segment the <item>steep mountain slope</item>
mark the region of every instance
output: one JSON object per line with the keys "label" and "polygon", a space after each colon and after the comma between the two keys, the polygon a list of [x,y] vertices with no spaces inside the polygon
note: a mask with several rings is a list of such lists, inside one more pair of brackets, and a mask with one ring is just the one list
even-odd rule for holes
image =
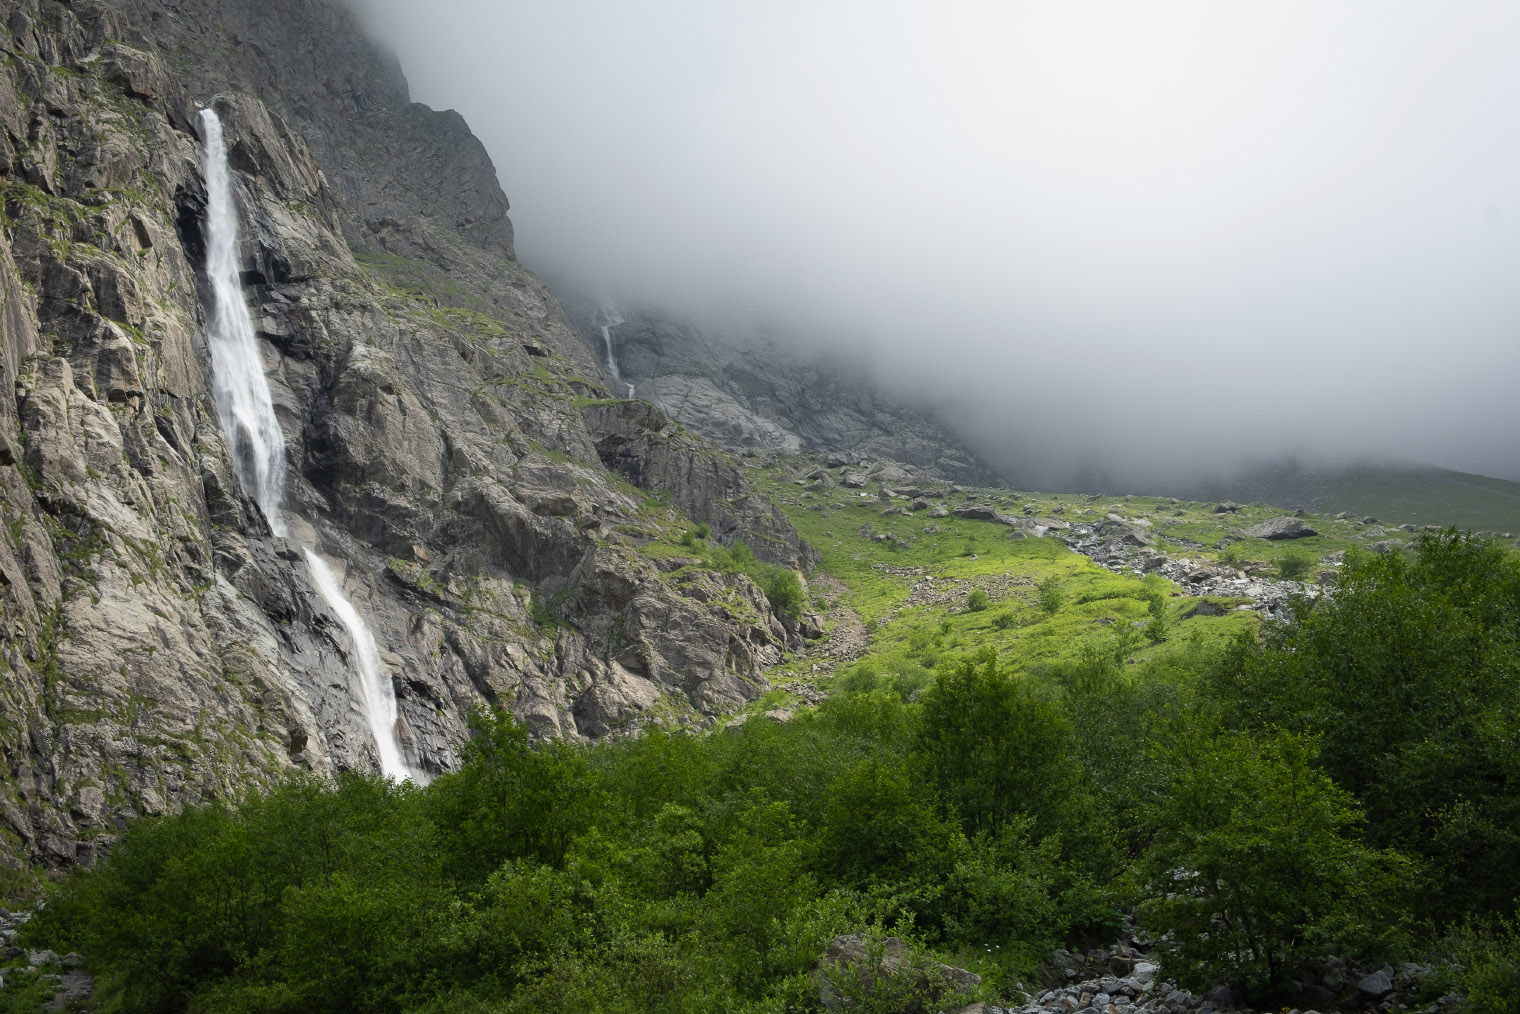
{"label": "steep mountain slope", "polygon": [[593,304],[570,302],[571,314],[608,375],[615,364],[619,375],[606,379],[633,385],[639,398],[655,403],[686,427],[734,451],[782,454],[804,452],[853,464],[878,460],[899,463],[915,471],[967,485],[992,486],[1002,481],[956,434],[934,421],[928,411],[908,405],[875,386],[857,367],[765,335],[732,332],[651,312],[630,312],[603,335],[602,329],[613,316]]}
{"label": "steep mountain slope", "polygon": [[[313,545],[336,564],[346,593],[373,630],[399,702],[398,734],[409,766],[424,775],[454,767],[470,709],[485,703],[512,707],[539,736],[601,736],[648,722],[701,723],[762,693],[763,670],[799,639],[803,617],[779,616],[745,573],[654,552],[700,521],[779,567],[806,567],[815,556],[736,464],[647,405],[614,400],[547,287],[511,259],[511,230],[485,155],[456,118],[409,105],[396,65],[367,47],[343,10],[325,2],[197,4],[22,0],[4,4],[0,81],[0,290],[3,294],[3,373],[15,396],[0,399],[0,490],[7,526],[0,544],[0,860],[85,862],[125,819],[240,791],[292,771],[375,770],[375,742],[358,704],[349,635],[313,586],[300,546]],[[291,538],[278,538],[240,484],[210,393],[210,353],[203,332],[205,188],[193,101],[211,98],[226,128],[243,239],[241,269],[286,447]],[[341,78],[359,84],[365,115],[316,103],[316,91]],[[288,90],[249,91],[276,79]]]}

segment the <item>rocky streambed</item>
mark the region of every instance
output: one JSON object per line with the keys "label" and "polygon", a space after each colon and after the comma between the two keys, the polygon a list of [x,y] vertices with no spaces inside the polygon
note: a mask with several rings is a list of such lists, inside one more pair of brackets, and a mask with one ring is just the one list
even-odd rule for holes
{"label": "rocky streambed", "polygon": [[[1109,519],[1100,523],[1075,525],[1069,531],[1065,541],[1069,547],[1114,572],[1141,576],[1155,573],[1178,584],[1187,596],[1250,599],[1250,604],[1232,608],[1256,611],[1275,618],[1285,618],[1289,601],[1296,597],[1316,597],[1323,593],[1322,584],[1272,578],[1203,558],[1173,557],[1158,547],[1155,538],[1136,523]],[[1228,608],[1211,603],[1204,603],[1195,608],[1196,612],[1224,611]],[[1331,570],[1320,575],[1332,574],[1338,560],[1320,561]]]}

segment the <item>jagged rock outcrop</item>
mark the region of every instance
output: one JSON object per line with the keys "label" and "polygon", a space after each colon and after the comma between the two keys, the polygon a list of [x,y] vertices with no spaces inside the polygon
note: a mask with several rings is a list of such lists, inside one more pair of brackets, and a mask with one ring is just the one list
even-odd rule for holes
{"label": "jagged rock outcrop", "polygon": [[369,41],[348,5],[318,0],[258,4],[247,0],[122,0],[118,4],[128,25],[155,46],[186,86],[200,96],[227,90],[255,95],[297,129],[320,164],[340,205],[346,239],[358,250],[378,249],[459,268],[484,265],[482,254],[513,257],[513,235],[507,203],[486,150],[456,111],[436,111],[410,100],[408,84],[394,55]]}
{"label": "jagged rock outcrop", "polygon": [[[364,48],[345,12],[318,0],[288,5],[12,0],[0,25],[0,189],[5,203],[0,242],[0,369],[11,393],[0,399],[0,818],[0,862],[88,862],[125,819],[229,795],[296,771],[375,770],[375,745],[357,701],[348,634],[313,587],[299,546],[314,545],[336,564],[347,594],[373,630],[399,703],[398,734],[410,767],[424,775],[452,768],[473,706],[508,705],[540,736],[604,736],[652,723],[701,723],[762,693],[765,670],[796,637],[747,578],[690,568],[676,579],[642,554],[644,544],[688,530],[709,493],[725,496],[707,515],[719,533],[756,539],[780,562],[806,565],[811,553],[727,459],[655,419],[608,422],[588,407],[611,400],[581,342],[546,286],[511,259],[504,204],[476,143],[436,149],[434,171],[490,190],[471,225],[458,217],[473,205],[465,182],[426,206],[410,204],[433,176],[365,139],[389,124],[395,145],[430,145],[437,119],[409,106],[393,62]],[[204,193],[192,95],[210,101],[215,87],[242,221],[242,273],[287,451],[290,540],[278,538],[238,482],[212,399],[201,309]],[[380,121],[359,130],[300,90],[341,79],[350,60]],[[256,48],[222,42],[193,62],[182,47],[217,33],[212,13],[261,33],[292,32]],[[300,58],[314,66],[270,102],[236,87]],[[426,257],[354,258],[352,242],[384,244]],[[370,159],[367,190],[333,152]],[[431,291],[441,266],[461,266],[446,294]],[[641,460],[635,485],[607,466]],[[299,56],[269,57],[280,40]]]}
{"label": "jagged rock outcrop", "polygon": [[622,401],[588,407],[583,413],[603,463],[643,489],[673,491],[676,505],[695,521],[709,523],[720,541],[729,542],[741,537],[758,558],[794,568],[810,569],[818,563],[816,551],[801,541],[776,506],[752,487],[738,466],[724,455],[672,426],[660,408],[646,402]]}

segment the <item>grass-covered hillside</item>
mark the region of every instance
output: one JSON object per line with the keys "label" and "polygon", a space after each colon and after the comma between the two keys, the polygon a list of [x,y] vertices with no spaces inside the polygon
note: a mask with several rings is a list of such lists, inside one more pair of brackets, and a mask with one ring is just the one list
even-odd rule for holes
{"label": "grass-covered hillside", "polygon": [[1394,523],[1453,525],[1466,529],[1520,535],[1520,482],[1421,465],[1382,465],[1368,464],[1338,467],[1313,467],[1290,462],[1253,469],[1233,479],[1198,490],[1195,495],[1265,502],[1291,509],[1295,506],[1327,515],[1347,511],[1358,516],[1372,514]]}
{"label": "grass-covered hillside", "polygon": [[[1147,544],[1136,552],[1138,565],[1163,559],[1269,579],[1291,577],[1314,586],[1334,580],[1341,557],[1351,548],[1403,546],[1417,534],[1357,518],[1305,517],[1318,535],[1279,541],[1246,536],[1245,531],[1284,512],[1254,504],[1219,513],[1216,502],[1187,502],[1169,498],[1060,495],[933,486],[908,496],[891,489],[883,500],[878,482],[859,490],[817,479],[819,469],[804,458],[766,466],[761,482],[800,533],[820,552],[822,563],[810,580],[816,602],[829,618],[828,636],[817,649],[770,673],[780,688],[800,686],[803,700],[858,661],[864,669],[892,672],[897,680],[921,686],[942,659],[992,649],[1002,664],[1038,676],[1046,669],[1099,650],[1123,664],[1141,664],[1215,645],[1256,629],[1261,619],[1252,599],[1243,595],[1194,596],[1158,568],[1142,575],[1135,567],[1116,572],[1067,547],[1068,539],[1093,526],[1140,533]],[[966,507],[990,508],[1002,522],[961,516]],[[780,694],[762,701],[761,708],[776,707]]]}
{"label": "grass-covered hillside", "polygon": [[[1379,1009],[1456,995],[1435,1009],[1515,1012],[1520,954],[1520,562],[1506,546],[1449,532],[1388,532],[1371,523],[1304,517],[1320,534],[1280,543],[1241,535],[1273,514],[1262,507],[1216,514],[1213,504],[922,488],[906,499],[822,482],[798,461],[760,469],[761,481],[823,558],[806,582],[712,541],[700,526],[650,539],[643,549],[672,582],[702,568],[750,572],[783,615],[822,614],[824,636],[771,672],[777,689],[740,721],[699,735],[659,731],[589,747],[533,742],[508,716],[480,714],[463,770],[417,788],[361,779],[286,785],[269,795],[131,825],[104,862],[57,885],[18,943],[84,955],[105,1011],[220,1011],[952,1011],[977,1001],[1012,1009],[1064,975],[1051,953],[1121,941],[1151,948],[1177,1011],[1193,1011],[1205,989],[1228,983],[1238,1005],[1362,1010],[1358,979],[1388,964],[1403,990]],[[1090,529],[1147,574],[1114,572],[1064,545]],[[35,1010],[47,982],[10,970],[0,1005]],[[1261,588],[1307,593],[1264,620]],[[823,960],[848,933],[865,937],[854,959]],[[1186,594],[1208,580],[1245,590],[1235,597]],[[1159,984],[1115,1009],[1159,1009]]]}

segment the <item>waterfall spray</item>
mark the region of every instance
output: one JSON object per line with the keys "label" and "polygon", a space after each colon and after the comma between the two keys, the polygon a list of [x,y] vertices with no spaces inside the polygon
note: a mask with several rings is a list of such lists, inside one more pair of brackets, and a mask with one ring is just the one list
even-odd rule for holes
{"label": "waterfall spray", "polygon": [[[244,300],[238,263],[237,215],[231,188],[225,143],[219,116],[208,106],[200,114],[204,137],[203,161],[207,187],[207,272],[213,295],[206,328],[212,356],[213,394],[218,414],[241,484],[252,493],[275,535],[285,537],[289,532],[283,515],[284,482],[284,440],[275,413],[251,320]],[[324,560],[310,548],[303,548],[314,586],[349,633],[358,672],[360,702],[374,738],[382,771],[387,777],[404,780],[411,777],[396,736],[397,705],[391,682],[381,670],[375,639]]]}

